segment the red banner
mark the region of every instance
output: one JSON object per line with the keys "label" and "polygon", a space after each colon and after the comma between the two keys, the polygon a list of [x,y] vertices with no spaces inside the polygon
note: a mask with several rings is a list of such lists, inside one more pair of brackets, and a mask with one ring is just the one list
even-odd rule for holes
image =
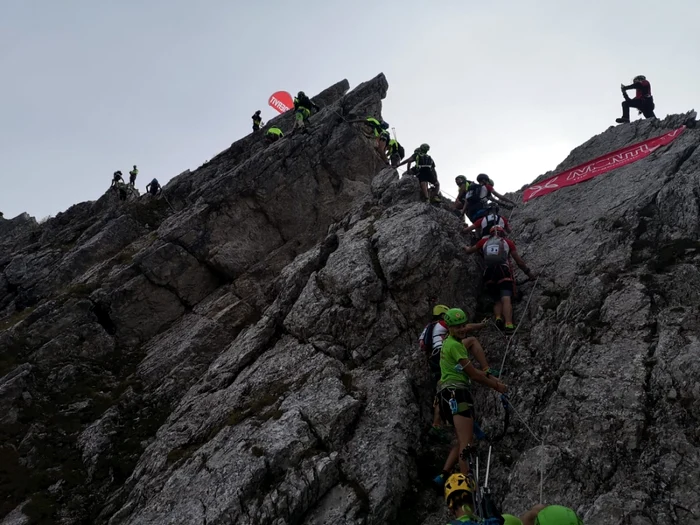
{"label": "red banner", "polygon": [[626,165],[633,163],[646,157],[659,148],[669,144],[685,130],[685,125],[675,130],[661,136],[623,148],[556,175],[529,187],[524,191],[523,198],[524,203],[533,198],[548,194],[560,188],[577,184]]}
{"label": "red banner", "polygon": [[282,91],[278,91],[269,97],[268,104],[280,113],[283,113],[294,107],[292,96],[288,92]]}

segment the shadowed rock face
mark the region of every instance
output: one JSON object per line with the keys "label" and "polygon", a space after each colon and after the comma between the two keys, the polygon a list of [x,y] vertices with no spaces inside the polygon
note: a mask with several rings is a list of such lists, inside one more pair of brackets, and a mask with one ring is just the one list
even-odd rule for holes
{"label": "shadowed rock face", "polygon": [[[428,481],[441,467],[447,450],[427,441],[432,396],[416,339],[434,302],[463,306],[477,321],[490,307],[480,300],[478,259],[464,254],[459,220],[446,210],[418,202],[417,181],[385,167],[360,127],[345,124],[343,116],[379,115],[388,84],[382,75],[349,92],[344,81],[313,98],[323,109],[311,118],[311,134],[288,137],[267,147],[258,133],[245,137],[195,171],[181,174],[165,186],[168,201],[146,197],[120,205],[111,195],[77,206],[39,226],[27,218],[0,222],[0,434],[0,523],[219,524],[306,524],[445,523],[449,519]],[[507,375],[515,410],[504,438],[494,444],[490,485],[506,510],[517,513],[539,500],[541,469],[545,501],[571,505],[591,524],[692,523],[700,519],[698,436],[698,235],[700,135],[691,128],[672,144],[641,162],[532,201],[514,211],[515,240],[528,265],[543,274],[536,285],[525,283],[515,316],[523,321],[508,350]],[[573,152],[562,169],[678,126],[687,116],[614,127]],[[481,424],[494,438],[503,432],[504,414],[496,396],[478,385],[475,390]],[[479,335],[495,367],[506,352],[506,340],[492,327]],[[268,123],[291,129],[291,115],[284,114]]]}

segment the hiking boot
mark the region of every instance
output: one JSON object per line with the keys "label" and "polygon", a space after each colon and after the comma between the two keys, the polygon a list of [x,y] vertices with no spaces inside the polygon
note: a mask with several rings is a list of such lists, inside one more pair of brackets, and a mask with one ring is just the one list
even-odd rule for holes
{"label": "hiking boot", "polygon": [[499,330],[503,330],[505,326],[505,324],[503,318],[499,317],[497,317],[495,321],[496,326]]}
{"label": "hiking boot", "polygon": [[434,203],[441,203],[442,201],[442,200],[439,196],[435,196],[431,198],[431,202]]}
{"label": "hiking boot", "polygon": [[616,122],[621,124],[622,123],[629,123],[630,121],[630,119],[628,118],[618,118],[617,117]]}
{"label": "hiking boot", "polygon": [[515,331],[515,327],[516,328],[514,324],[510,323],[511,324],[506,324],[504,330],[507,333],[511,333]]}

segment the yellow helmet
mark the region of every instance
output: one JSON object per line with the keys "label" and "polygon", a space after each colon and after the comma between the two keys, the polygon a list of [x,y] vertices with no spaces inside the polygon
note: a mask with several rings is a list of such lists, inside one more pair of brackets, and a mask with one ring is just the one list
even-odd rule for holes
{"label": "yellow helmet", "polygon": [[445,502],[447,502],[450,496],[456,492],[462,491],[473,492],[474,488],[464,474],[460,473],[455,473],[450,476],[447,480],[444,487],[444,494]]}
{"label": "yellow helmet", "polygon": [[444,305],[436,305],[433,309],[433,316],[437,316],[442,315],[448,311],[449,309],[450,308]]}

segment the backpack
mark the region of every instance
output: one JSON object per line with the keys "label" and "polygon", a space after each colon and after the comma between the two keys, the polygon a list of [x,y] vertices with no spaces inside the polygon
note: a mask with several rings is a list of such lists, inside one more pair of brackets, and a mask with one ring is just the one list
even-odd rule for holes
{"label": "backpack", "polygon": [[403,147],[397,141],[397,149],[400,159],[403,159],[405,155],[405,151]]}
{"label": "backpack", "polygon": [[434,321],[426,326],[422,340],[423,345],[422,347],[423,349],[429,357],[432,355],[433,347],[433,336],[434,328],[438,321]]}
{"label": "backpack", "polygon": [[432,159],[429,155],[425,154],[418,154],[415,159],[416,166],[420,168],[427,167],[432,167],[434,163]]}
{"label": "backpack", "polygon": [[482,203],[482,189],[484,189],[484,186],[474,181],[469,187],[466,194],[466,199],[470,206],[470,208]]}
{"label": "backpack", "polygon": [[506,246],[506,242],[503,238],[496,236],[489,238],[486,242],[483,247],[484,260],[488,266],[496,266],[506,264],[508,260],[509,253]]}
{"label": "backpack", "polygon": [[482,229],[481,236],[485,236],[489,234],[492,227],[500,224],[501,219],[500,215],[495,213],[491,213],[484,217],[487,222],[485,227]]}

